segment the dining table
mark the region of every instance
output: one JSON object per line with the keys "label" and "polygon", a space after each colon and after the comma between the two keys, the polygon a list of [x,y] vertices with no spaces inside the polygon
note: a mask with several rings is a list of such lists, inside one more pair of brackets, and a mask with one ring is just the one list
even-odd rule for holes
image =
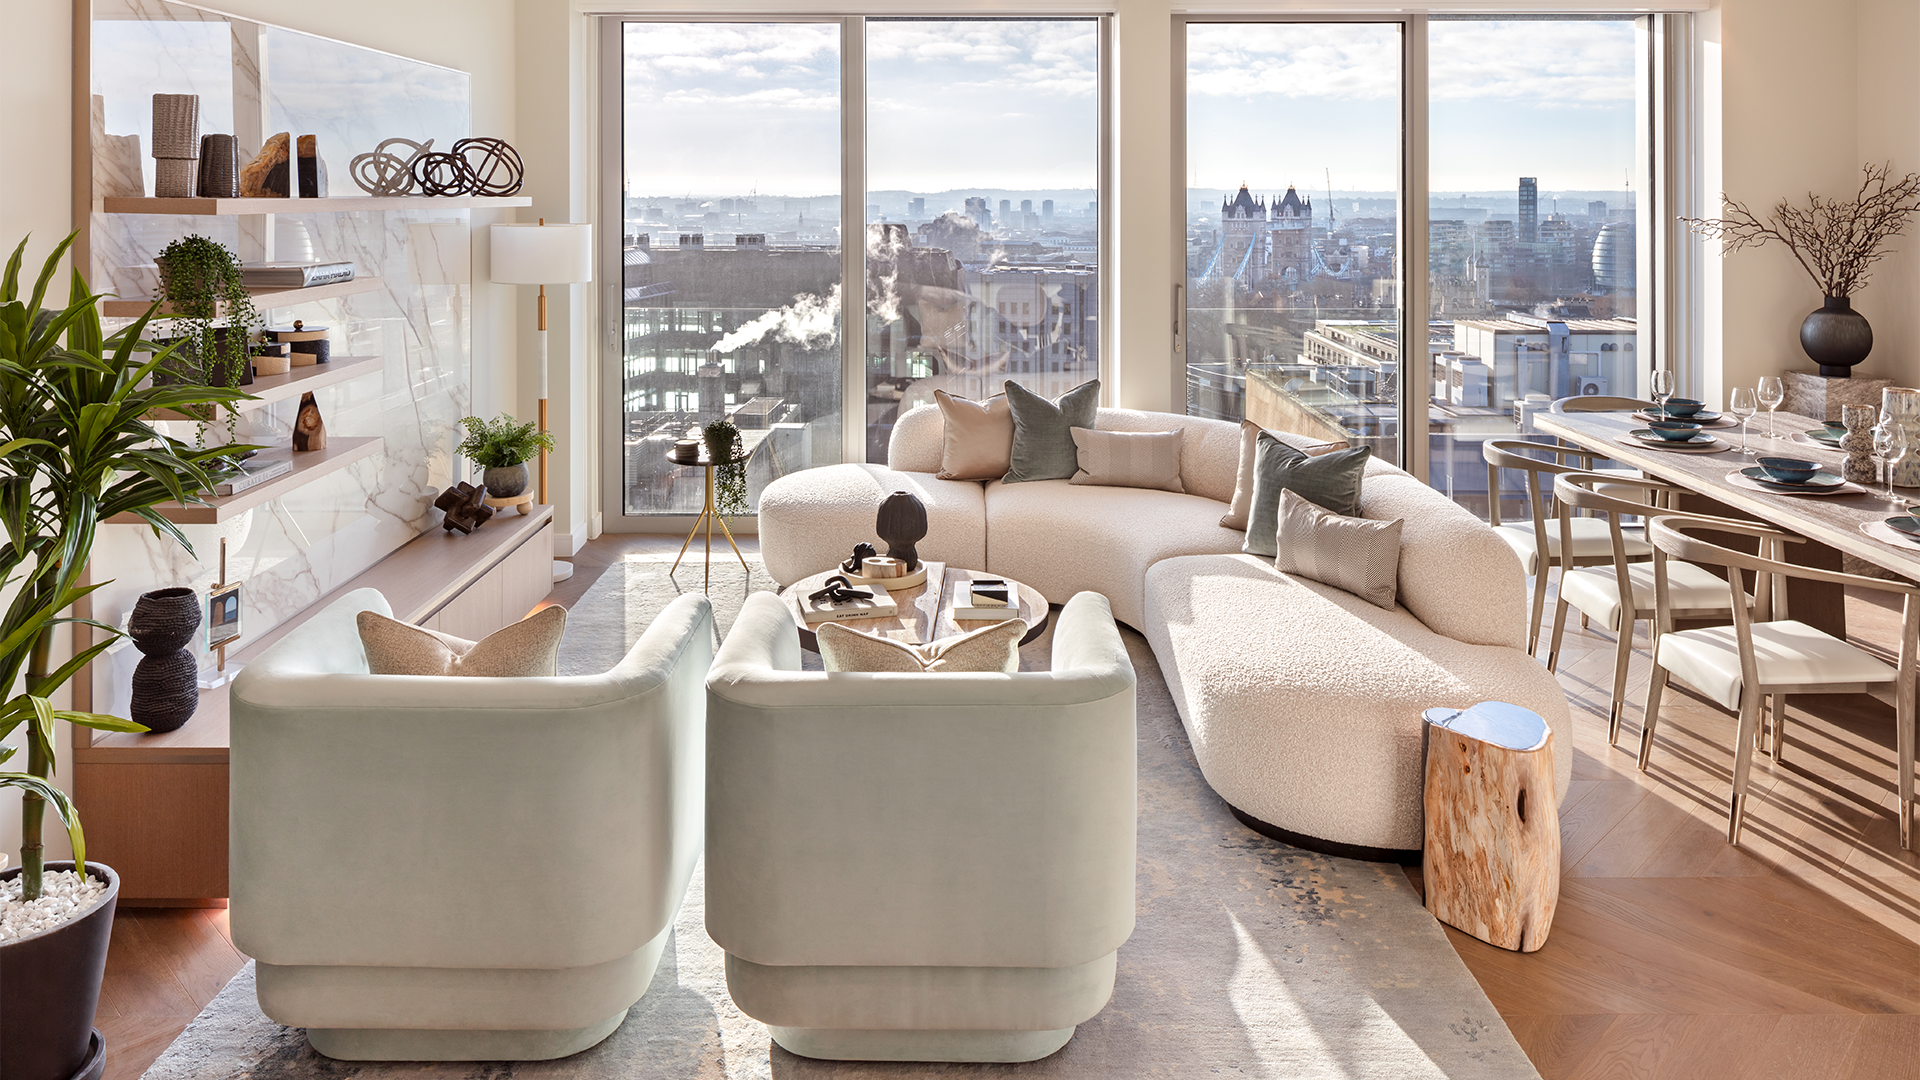
{"label": "dining table", "polygon": [[[1839,494],[1816,495],[1769,492],[1735,476],[1763,456],[1789,457],[1818,463],[1824,471],[1840,475],[1846,453],[1808,439],[1806,433],[1822,428],[1822,421],[1786,413],[1758,417],[1746,427],[1744,454],[1737,426],[1702,429],[1727,445],[1717,452],[1688,452],[1648,446],[1628,433],[1647,425],[1627,410],[1535,414],[1535,429],[1700,496],[1676,508],[1757,520],[1812,541],[1785,545],[1786,562],[1824,569],[1843,570],[1842,552],[1905,579],[1920,580],[1920,537],[1907,539],[1885,526],[1886,519],[1907,517],[1907,499],[1920,506],[1920,489],[1896,488],[1891,500],[1880,483],[1860,485]],[[1838,587],[1798,580],[1791,582],[1787,600],[1795,618],[1833,634],[1845,636],[1844,597]]]}

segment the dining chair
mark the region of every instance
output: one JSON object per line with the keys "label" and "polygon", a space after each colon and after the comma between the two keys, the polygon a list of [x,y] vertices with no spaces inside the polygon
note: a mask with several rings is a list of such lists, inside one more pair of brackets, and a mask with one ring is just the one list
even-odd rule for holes
{"label": "dining chair", "polygon": [[[1653,401],[1619,396],[1594,395],[1590,396],[1573,396],[1557,399],[1550,404],[1549,411],[1553,414],[1596,412],[1629,412],[1654,409],[1658,406]],[[1626,476],[1635,477],[1644,475],[1638,470],[1624,468],[1617,470],[1597,470],[1608,473],[1618,472]],[[1624,490],[1610,490],[1603,486],[1600,491],[1618,498],[1627,498],[1632,492]],[[1560,440],[1565,445],[1573,444]]]}
{"label": "dining chair", "polygon": [[[1775,758],[1784,739],[1785,702],[1787,695],[1867,693],[1894,706],[1896,713],[1896,760],[1901,848],[1910,851],[1915,759],[1914,657],[1920,638],[1920,588],[1907,584],[1784,563],[1777,556],[1790,535],[1758,523],[1705,520],[1662,514],[1649,521],[1649,535],[1668,566],[1674,559],[1723,567],[1734,619],[1731,626],[1663,632],[1655,645],[1638,766],[1647,770],[1655,735],[1661,698],[1670,680],[1677,679],[1739,716],[1728,827],[1729,842],[1738,845],[1745,809],[1753,752],[1761,734],[1761,700],[1773,696]],[[1756,604],[1753,613],[1735,599],[1743,597],[1742,571],[1784,580],[1794,578],[1899,594],[1904,600],[1901,640],[1897,667],[1811,626],[1785,617],[1783,586],[1775,584],[1771,605]],[[1746,554],[1687,534],[1702,529],[1759,537],[1760,554]],[[1656,603],[1665,613],[1675,600],[1667,575],[1656,573]]]}
{"label": "dining chair", "polygon": [[[1626,683],[1636,621],[1649,620],[1651,643],[1677,619],[1730,618],[1730,600],[1724,578],[1712,570],[1689,563],[1665,561],[1656,550],[1651,562],[1629,562],[1621,522],[1625,517],[1645,515],[1652,508],[1671,508],[1673,497],[1686,489],[1651,478],[1625,479],[1609,472],[1560,474],[1554,478],[1554,494],[1559,504],[1572,510],[1606,513],[1612,541],[1612,565],[1562,570],[1547,656],[1547,670],[1556,671],[1569,607],[1616,633],[1615,664],[1609,716],[1609,746],[1617,745],[1624,708]],[[1672,602],[1663,622],[1656,603],[1656,576],[1665,572]],[[1576,519],[1563,513],[1560,519],[1563,551],[1573,542],[1567,533]],[[1771,577],[1759,580],[1759,602],[1766,603]],[[1617,582],[1629,582],[1625,604]],[[1686,514],[1704,521],[1722,520],[1705,515]]]}
{"label": "dining chair", "polygon": [[[1488,466],[1489,523],[1519,557],[1525,573],[1534,579],[1527,651],[1536,651],[1543,619],[1546,578],[1551,568],[1606,565],[1614,560],[1614,523],[1591,517],[1575,517],[1562,530],[1559,518],[1568,513],[1548,491],[1542,494],[1542,477],[1593,472],[1594,462],[1611,460],[1590,450],[1516,439],[1488,439],[1483,445],[1483,457]],[[1525,473],[1525,490],[1531,522],[1527,525],[1503,523],[1501,515],[1502,492],[1500,478],[1503,468]],[[1645,541],[1642,528],[1621,528],[1621,542],[1630,561],[1650,559],[1652,547]],[[1534,455],[1549,455],[1551,461]]]}

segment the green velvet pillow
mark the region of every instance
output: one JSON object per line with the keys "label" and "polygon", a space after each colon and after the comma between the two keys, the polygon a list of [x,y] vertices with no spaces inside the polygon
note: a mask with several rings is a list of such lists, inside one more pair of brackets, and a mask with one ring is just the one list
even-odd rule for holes
{"label": "green velvet pillow", "polygon": [[1094,429],[1097,414],[1100,382],[1096,379],[1075,387],[1051,401],[1012,381],[1004,383],[1013,418],[1014,430],[1010,467],[1004,478],[1005,483],[1052,479],[1070,479],[1078,469],[1078,450],[1071,433],[1072,428]]}
{"label": "green velvet pillow", "polygon": [[1311,502],[1343,517],[1359,517],[1361,485],[1370,448],[1363,446],[1310,456],[1263,431],[1258,438],[1255,455],[1254,484],[1243,552],[1273,558],[1277,553],[1276,541],[1282,492],[1289,489]]}

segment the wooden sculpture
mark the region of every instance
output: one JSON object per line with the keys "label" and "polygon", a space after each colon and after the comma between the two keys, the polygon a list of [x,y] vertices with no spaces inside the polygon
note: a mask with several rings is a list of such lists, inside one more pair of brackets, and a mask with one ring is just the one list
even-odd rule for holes
{"label": "wooden sculpture", "polygon": [[297,168],[297,195],[302,198],[323,198],[328,196],[328,179],[325,164],[317,150],[317,135],[307,134],[298,137],[296,158]]}
{"label": "wooden sculpture", "polygon": [[488,521],[496,511],[485,503],[485,488],[462,481],[444,490],[436,499],[434,505],[445,513],[443,527],[449,531],[457,530],[464,534],[468,534]]}
{"label": "wooden sculpture", "polygon": [[326,433],[323,419],[313,393],[309,391],[302,396],[293,431],[292,442],[294,451],[309,451],[325,449],[326,444]]}
{"label": "wooden sculpture", "polygon": [[290,181],[291,134],[282,131],[269,138],[259,155],[242,168],[240,177],[241,195],[245,197],[287,197],[291,194]]}
{"label": "wooden sculpture", "polygon": [[1438,920],[1498,947],[1524,952],[1538,951],[1547,940],[1558,899],[1561,850],[1551,731],[1539,715],[1514,705],[1486,701],[1465,710],[1431,709],[1425,713],[1428,740],[1425,776],[1425,846],[1422,866],[1427,908]]}

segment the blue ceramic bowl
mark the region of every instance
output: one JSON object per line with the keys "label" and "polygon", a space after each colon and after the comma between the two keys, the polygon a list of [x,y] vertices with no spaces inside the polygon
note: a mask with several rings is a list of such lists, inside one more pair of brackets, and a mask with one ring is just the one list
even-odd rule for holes
{"label": "blue ceramic bowl", "polygon": [[1762,457],[1757,460],[1759,465],[1769,478],[1782,483],[1804,483],[1812,478],[1819,470],[1818,463],[1806,460],[1780,457]]}
{"label": "blue ceramic bowl", "polygon": [[1678,397],[1670,397],[1663,404],[1664,413],[1671,416],[1683,418],[1692,416],[1704,409],[1704,402],[1693,399]]}
{"label": "blue ceramic bowl", "polygon": [[1700,425],[1696,423],[1673,421],[1655,421],[1648,425],[1656,436],[1664,440],[1676,442],[1687,442],[1700,432]]}

